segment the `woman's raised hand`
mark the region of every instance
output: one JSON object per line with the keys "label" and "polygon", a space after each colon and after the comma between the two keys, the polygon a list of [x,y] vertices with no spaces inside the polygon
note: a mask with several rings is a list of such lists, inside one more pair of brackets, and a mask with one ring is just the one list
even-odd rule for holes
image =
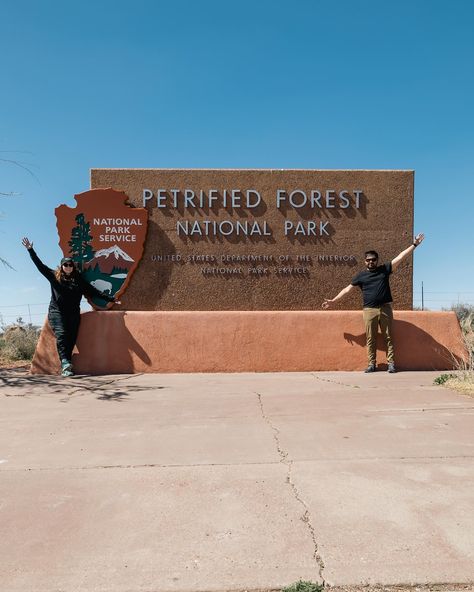
{"label": "woman's raised hand", "polygon": [[25,237],[22,239],[22,243],[24,247],[28,250],[32,249],[33,247],[33,243],[31,243],[27,237]]}

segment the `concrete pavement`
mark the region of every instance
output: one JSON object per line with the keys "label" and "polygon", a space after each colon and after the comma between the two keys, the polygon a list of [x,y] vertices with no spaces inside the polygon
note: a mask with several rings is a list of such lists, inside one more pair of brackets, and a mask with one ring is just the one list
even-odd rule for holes
{"label": "concrete pavement", "polygon": [[366,375],[362,373],[208,374],[125,375],[67,379],[0,372],[0,583],[4,592],[82,592],[207,591],[276,589],[302,578],[337,586],[375,584],[450,584],[469,589],[474,577],[474,399],[432,385],[438,373],[420,372]]}

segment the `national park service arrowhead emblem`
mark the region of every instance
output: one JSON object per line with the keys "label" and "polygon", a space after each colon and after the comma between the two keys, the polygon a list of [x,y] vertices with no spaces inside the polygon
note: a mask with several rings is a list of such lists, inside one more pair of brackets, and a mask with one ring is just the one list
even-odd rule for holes
{"label": "national park service arrowhead emblem", "polygon": [[[123,192],[109,188],[105,189],[94,189],[75,195],[77,206],[72,208],[63,204],[55,209],[59,238],[59,245],[64,255],[73,259],[85,280],[102,292],[118,297],[124,292],[142,257],[147,229],[148,214],[145,208],[136,208],[126,204],[129,197]],[[93,306],[103,308],[110,304],[102,298],[88,299]]]}

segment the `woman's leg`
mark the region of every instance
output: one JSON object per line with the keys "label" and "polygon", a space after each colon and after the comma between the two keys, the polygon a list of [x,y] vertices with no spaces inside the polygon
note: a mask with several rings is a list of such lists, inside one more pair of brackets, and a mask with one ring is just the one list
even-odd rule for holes
{"label": "woman's leg", "polygon": [[80,324],[80,315],[75,315],[71,317],[68,317],[66,325],[66,354],[69,361],[72,359],[72,353],[77,340],[78,333]]}
{"label": "woman's leg", "polygon": [[67,332],[64,321],[62,315],[58,312],[53,311],[49,311],[48,316],[49,323],[54,334],[56,339],[56,343],[58,354],[62,364],[64,360],[71,361],[67,354],[68,350],[67,343]]}

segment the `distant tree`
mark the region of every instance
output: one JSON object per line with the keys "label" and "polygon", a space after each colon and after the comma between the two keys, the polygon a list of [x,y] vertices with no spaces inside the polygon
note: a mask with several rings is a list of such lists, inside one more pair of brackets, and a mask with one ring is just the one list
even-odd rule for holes
{"label": "distant tree", "polygon": [[118,267],[114,266],[111,272],[112,276],[114,274],[124,273],[128,273],[128,271],[126,268]]}
{"label": "distant tree", "polygon": [[82,213],[75,217],[77,224],[72,230],[71,235],[71,239],[68,244],[70,248],[71,257],[76,263],[80,271],[82,271],[84,264],[92,259],[94,254],[91,244],[92,238],[90,231],[90,223],[86,221]]}

